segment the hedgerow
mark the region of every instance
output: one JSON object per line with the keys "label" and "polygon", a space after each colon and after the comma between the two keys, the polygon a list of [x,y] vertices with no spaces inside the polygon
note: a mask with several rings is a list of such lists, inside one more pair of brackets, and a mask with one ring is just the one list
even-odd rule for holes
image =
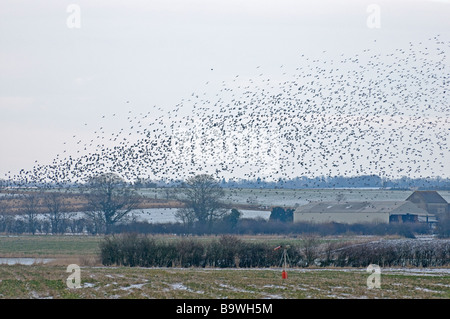
{"label": "hedgerow", "polygon": [[191,238],[182,238],[178,240],[157,240],[152,237],[132,233],[114,235],[106,237],[100,246],[100,257],[103,264],[107,266],[112,265],[150,267],[208,267],[229,268],[278,267],[282,265],[282,252],[285,248],[289,259],[289,266],[296,267],[314,266],[366,267],[370,264],[376,264],[383,267],[398,266],[404,266],[437,267],[450,265],[450,241],[435,239],[429,241],[409,239],[384,240],[366,243],[341,243],[320,241],[318,237],[310,236],[300,239],[294,244],[284,245],[282,250],[274,250],[274,242],[267,242],[259,241],[253,242],[245,241],[236,236],[226,235],[209,240],[202,240]]}

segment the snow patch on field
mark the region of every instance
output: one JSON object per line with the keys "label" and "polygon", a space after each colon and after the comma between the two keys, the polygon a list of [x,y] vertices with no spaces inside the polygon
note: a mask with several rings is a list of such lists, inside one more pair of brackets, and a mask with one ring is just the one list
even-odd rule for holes
{"label": "snow patch on field", "polygon": [[31,291],[30,293],[30,297],[34,299],[55,299],[51,296],[41,296],[35,291]]}
{"label": "snow patch on field", "polygon": [[142,289],[142,287],[147,283],[143,283],[141,284],[135,284],[125,287],[120,287],[121,290],[125,290],[128,291],[134,289]]}
{"label": "snow patch on field", "polygon": [[388,274],[390,273],[395,274],[409,275],[426,276],[435,276],[450,275],[450,268],[381,268],[381,273]]}
{"label": "snow patch on field", "polygon": [[[205,292],[203,291],[196,291],[192,289],[189,288],[182,283],[175,283],[168,285],[170,286],[172,290],[182,290],[195,293],[202,294]],[[166,291],[168,290],[167,288]]]}
{"label": "snow patch on field", "polygon": [[269,294],[267,295],[262,299],[283,299],[283,297],[281,295]]}
{"label": "snow patch on field", "polygon": [[236,292],[249,293],[253,293],[254,295],[255,291],[245,290],[246,289],[241,289],[227,285],[228,284],[219,283],[219,287]]}
{"label": "snow patch on field", "polygon": [[177,290],[190,290],[190,289],[181,283],[175,283],[170,285],[172,289]]}

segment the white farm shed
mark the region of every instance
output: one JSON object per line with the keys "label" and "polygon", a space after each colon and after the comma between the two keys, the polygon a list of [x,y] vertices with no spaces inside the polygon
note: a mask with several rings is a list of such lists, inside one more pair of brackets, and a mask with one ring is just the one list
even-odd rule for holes
{"label": "white farm shed", "polygon": [[358,223],[379,223],[402,222],[411,222],[430,221],[436,217],[423,209],[408,201],[376,201],[354,202],[328,202],[312,202],[306,205],[298,207],[294,212],[294,222],[307,222],[324,223],[331,222],[351,224]]}

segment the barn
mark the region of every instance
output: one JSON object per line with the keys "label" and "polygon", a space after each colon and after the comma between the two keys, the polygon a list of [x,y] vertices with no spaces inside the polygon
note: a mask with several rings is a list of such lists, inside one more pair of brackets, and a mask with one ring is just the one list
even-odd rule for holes
{"label": "barn", "polygon": [[306,205],[298,207],[294,212],[294,222],[309,222],[322,223],[331,222],[351,224],[358,223],[383,223],[406,222],[426,222],[431,223],[436,221],[435,215],[431,214],[409,201],[374,201],[352,202],[324,201],[322,202],[312,202]]}
{"label": "barn", "polygon": [[449,214],[449,206],[446,200],[436,191],[414,191],[406,200],[411,202],[415,204],[419,207],[425,210],[429,213],[439,215]]}

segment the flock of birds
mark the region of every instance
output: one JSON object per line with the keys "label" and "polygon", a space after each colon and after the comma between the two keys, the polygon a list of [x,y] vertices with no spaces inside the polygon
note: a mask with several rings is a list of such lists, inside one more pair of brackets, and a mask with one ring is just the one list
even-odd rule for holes
{"label": "flock of birds", "polygon": [[[389,53],[372,53],[371,48],[351,57],[341,55],[339,59],[311,58],[299,53],[298,67],[292,69],[282,65],[277,76],[263,73],[263,67],[255,66],[257,75],[252,78],[241,75],[213,86],[210,79],[204,86],[204,92],[196,93],[182,100],[170,110],[155,106],[150,107],[147,113],[128,112],[125,127],[108,133],[106,119],[119,117],[115,114],[105,114],[91,138],[83,139],[74,134],[72,141],[67,141],[66,148],[49,164],[35,164],[31,170],[24,169],[16,174],[5,174],[4,179],[20,184],[63,185],[68,183],[81,182],[101,173],[114,172],[129,181],[144,179],[175,181],[184,179],[193,174],[207,173],[219,178],[250,179],[263,178],[269,180],[287,179],[298,176],[348,176],[375,174],[384,177],[400,176],[419,177],[450,175],[448,139],[450,131],[450,68],[446,60],[450,45],[436,36],[423,43],[413,43]],[[131,101],[123,101],[128,106]]]}

